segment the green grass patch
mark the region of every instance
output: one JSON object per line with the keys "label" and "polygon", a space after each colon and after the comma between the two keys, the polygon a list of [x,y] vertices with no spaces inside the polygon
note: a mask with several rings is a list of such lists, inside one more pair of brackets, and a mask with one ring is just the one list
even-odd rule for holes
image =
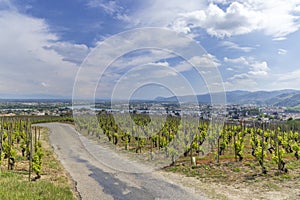
{"label": "green grass patch", "polygon": [[232,171],[235,172],[240,172],[242,170],[239,168],[233,168]]}
{"label": "green grass patch", "polygon": [[277,190],[275,191],[280,191],[281,188],[279,188],[281,187],[276,184],[268,182],[267,184],[266,182],[264,186],[270,189]]}
{"label": "green grass patch", "polygon": [[28,181],[27,177],[22,176],[22,175],[15,172],[10,172],[6,171],[0,173],[0,199],[7,200],[22,200],[26,199],[30,200],[34,199],[35,200],[45,199],[50,200],[58,200],[56,199],[65,200],[73,200],[75,199],[72,193],[68,187],[63,187],[55,185],[51,182],[42,180],[31,182]]}
{"label": "green grass patch", "polygon": [[286,164],[287,169],[289,169],[293,170],[299,168],[300,164],[300,160],[293,160],[289,162]]}

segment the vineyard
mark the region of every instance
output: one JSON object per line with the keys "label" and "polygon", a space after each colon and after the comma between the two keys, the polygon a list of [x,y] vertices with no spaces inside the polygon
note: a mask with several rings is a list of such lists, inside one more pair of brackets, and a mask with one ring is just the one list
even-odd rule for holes
{"label": "vineyard", "polygon": [[39,179],[41,177],[42,163],[42,159],[44,155],[41,140],[40,142],[41,132],[40,127],[32,125],[37,123],[59,121],[67,122],[71,122],[73,120],[69,118],[55,117],[41,117],[33,116],[28,118],[16,117],[4,117],[0,118],[0,172],[5,169],[12,171],[16,170],[16,166],[18,166],[18,170],[28,173],[28,181]]}
{"label": "vineyard", "polygon": [[[98,141],[102,144],[110,146],[134,159],[141,160],[144,164],[190,176],[201,178],[185,182],[183,184],[194,186],[197,182],[200,191],[204,190],[208,193],[212,191],[220,195],[226,193],[229,186],[231,192],[238,188],[244,188],[239,193],[240,197],[245,197],[244,192],[250,193],[255,189],[257,198],[263,196],[267,187],[278,191],[283,187],[285,192],[280,193],[282,198],[286,194],[296,195],[297,191],[293,192],[295,188],[299,188],[300,158],[300,138],[299,134],[300,124],[299,120],[281,121],[223,121],[217,118],[210,121],[188,116],[170,116],[151,115],[140,113],[115,113],[102,111],[95,115],[82,115],[74,116],[75,128],[81,133]],[[26,183],[39,183],[43,184],[54,165],[47,162],[48,153],[44,148],[45,143],[43,133],[46,131],[38,127],[36,123],[53,122],[73,123],[73,118],[55,117],[32,117],[4,117],[0,119],[0,174],[3,186],[12,181],[6,177],[13,174],[24,179]],[[57,167],[55,173],[63,169]],[[33,190],[43,191],[43,188]],[[209,194],[213,198],[218,196]],[[35,182],[31,180],[40,180]]]}
{"label": "vineyard", "polygon": [[146,114],[133,114],[131,113],[129,117],[125,114],[113,114],[102,110],[96,117],[90,116],[79,116],[75,119],[76,128],[81,132],[95,137],[101,140],[105,139],[108,142],[114,145],[117,149],[131,153],[138,157],[140,156],[150,163],[156,161],[156,164],[160,162],[165,166],[167,162],[172,166],[183,164],[184,165],[189,165],[193,167],[207,163],[228,163],[232,162],[243,163],[247,161],[255,162],[259,166],[261,174],[266,174],[271,171],[275,171],[278,174],[288,173],[287,162],[300,159],[300,144],[299,125],[298,121],[289,122],[275,121],[270,122],[256,121],[232,121],[223,122],[217,119],[213,121],[200,120],[190,117],[169,116],[164,119],[160,116],[150,116]]}

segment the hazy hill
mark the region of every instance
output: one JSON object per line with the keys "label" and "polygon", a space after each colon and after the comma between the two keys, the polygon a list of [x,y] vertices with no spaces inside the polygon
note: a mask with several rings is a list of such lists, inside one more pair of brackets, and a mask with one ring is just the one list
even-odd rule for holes
{"label": "hazy hill", "polygon": [[[230,91],[226,92],[226,102],[229,104],[249,104],[266,105],[283,106],[287,107],[300,106],[300,90],[286,90],[264,91],[256,91],[254,92],[237,90],[235,91]],[[177,99],[182,102],[193,102],[195,97],[191,95],[188,96],[172,97],[163,98],[165,97],[159,97],[154,100],[161,101],[165,101],[169,102],[173,101],[177,101]],[[201,95],[197,95],[197,98],[200,103],[208,103],[212,100],[210,94],[203,94]]]}

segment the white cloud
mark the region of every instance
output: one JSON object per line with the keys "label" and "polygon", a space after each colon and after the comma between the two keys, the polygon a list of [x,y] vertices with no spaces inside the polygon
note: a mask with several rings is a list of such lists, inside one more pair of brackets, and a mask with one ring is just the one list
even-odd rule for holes
{"label": "white cloud", "polygon": [[237,58],[231,58],[233,59],[226,57],[224,57],[224,62],[229,63],[238,64],[245,65],[249,65],[249,62],[247,58],[242,56]]}
{"label": "white cloud", "polygon": [[[21,14],[12,10],[7,10],[5,11],[0,11],[0,25],[1,29],[0,34],[0,87],[0,92],[8,94],[51,94],[65,96],[70,96],[71,94],[75,75],[78,68],[71,62],[64,61],[64,57],[56,52],[45,49],[47,47],[63,44],[61,43],[57,43],[58,37],[49,31],[49,27],[44,20],[31,17]],[[71,44],[68,48],[72,49]]]}
{"label": "white cloud", "polygon": [[251,75],[258,76],[266,76],[268,73],[266,71],[260,70],[262,71],[249,71],[250,76]]}
{"label": "white cloud", "polygon": [[[132,19],[139,19],[139,24],[143,26],[168,26],[179,32],[188,33],[192,33],[194,28],[202,28],[209,34],[221,38],[250,33],[256,31],[261,31],[267,35],[279,40],[283,39],[288,35],[298,30],[299,28],[299,16],[296,14],[299,9],[299,0],[290,1],[274,0],[270,1],[262,0],[246,0],[228,1],[224,0],[212,1],[208,4],[207,1],[191,1],[183,3],[178,1],[172,1],[172,5],[168,1],[156,0],[153,4],[149,5],[147,3],[143,10],[132,14]],[[221,9],[219,4],[223,4]]]}
{"label": "white cloud", "polygon": [[[299,80],[300,74],[300,70],[297,70],[283,74],[278,75],[278,81],[281,82],[291,82],[297,80]],[[299,83],[300,81],[297,81],[298,86],[299,88]]]}
{"label": "white cloud", "polygon": [[273,75],[276,80],[271,86],[272,86],[272,88],[282,89],[286,89],[286,88],[299,90],[300,88],[300,78],[299,80],[300,74],[300,70],[295,70],[286,73]]}
{"label": "white cloud", "polygon": [[50,85],[44,82],[42,82],[41,85],[45,87],[48,87]]}
{"label": "white cloud", "polygon": [[88,1],[87,5],[92,8],[101,8],[106,12],[111,15],[112,15],[119,10],[120,10],[120,6],[118,5],[116,1],[107,1],[109,2],[102,0],[92,0]]}
{"label": "white cloud", "polygon": [[185,61],[181,62],[174,67],[176,71],[181,72],[183,72],[191,70],[193,67],[193,66]]}
{"label": "white cloud", "polygon": [[161,50],[152,49],[150,50],[142,50],[138,51],[138,55],[133,55],[135,54],[128,54],[133,56],[123,56],[120,58],[116,60],[112,64],[110,69],[114,70],[114,71],[120,68],[122,68],[122,69],[130,67],[130,68],[145,64],[153,63],[163,59],[168,59],[174,57],[175,57],[175,55],[169,52],[168,52]]}
{"label": "white cloud", "polygon": [[131,17],[132,19],[136,19],[136,25],[144,27],[145,26],[149,26],[166,27],[171,25],[170,22],[175,21],[175,20],[178,16],[178,14],[188,12],[192,12],[192,11],[204,8],[207,4],[205,0],[193,0],[185,1],[183,4],[182,0],[174,0],[170,3],[169,1],[161,0],[148,0],[144,1],[143,2],[143,6],[142,4],[141,9],[134,11],[132,11]]}
{"label": "white cloud", "polygon": [[240,57],[232,59],[225,57],[224,60],[225,64],[229,66],[226,69],[231,73],[233,73],[232,77],[227,78],[227,81],[225,81],[226,89],[232,90],[235,89],[253,89],[258,88],[259,84],[257,84],[268,77],[270,69],[266,61],[258,61],[256,60],[252,57]]}
{"label": "white cloud", "polygon": [[[183,61],[178,64],[174,66],[174,69],[179,72],[185,72],[191,70],[195,67],[199,69],[200,72],[204,74],[209,72],[210,70],[210,68],[215,68],[220,66],[221,65],[219,60],[213,55],[208,53],[206,53],[201,56],[194,56],[187,61]],[[195,66],[193,66],[189,63],[194,63]]]}
{"label": "white cloud", "polygon": [[262,61],[264,62],[255,62],[251,63],[250,68],[249,74],[257,76],[263,76],[267,75],[269,70],[270,70],[266,61]]}
{"label": "white cloud", "polygon": [[177,32],[181,32],[187,34],[191,32],[191,30],[189,26],[187,25],[185,20],[183,20],[179,19],[175,21],[171,24],[171,28]]}
{"label": "white cloud", "polygon": [[168,67],[170,66],[168,62],[166,61],[162,62],[150,63],[150,64],[154,65],[158,65]]}
{"label": "white cloud", "polygon": [[47,50],[53,50],[59,54],[59,55],[63,56],[63,60],[66,61],[72,62],[78,65],[80,65],[84,59],[88,54],[90,51],[90,50],[86,45],[82,44],[74,44],[67,42],[55,42],[51,44],[48,46],[43,47]]}
{"label": "white cloud", "polygon": [[277,37],[272,39],[274,41],[282,41],[288,39],[285,37]]}
{"label": "white cloud", "polygon": [[249,74],[244,73],[242,74],[237,74],[232,77],[231,77],[227,80],[246,80],[250,78]]}
{"label": "white cloud", "polygon": [[278,49],[278,54],[280,55],[284,55],[288,53],[288,51],[284,49]]}
{"label": "white cloud", "polygon": [[240,50],[238,51],[249,52],[251,51],[255,48],[249,47],[241,46],[233,42],[229,41],[223,41],[222,43],[221,41],[221,46],[223,46],[229,49]]}
{"label": "white cloud", "polygon": [[133,20],[127,15],[125,10],[120,4],[118,1],[111,0],[107,1],[103,0],[90,0],[87,2],[87,6],[91,8],[98,8],[103,9],[106,13],[110,15],[116,19],[127,22],[132,22]]}
{"label": "white cloud", "polygon": [[251,91],[251,90],[255,90],[260,89],[258,84],[255,80],[251,79],[246,76],[242,76],[241,74],[241,76],[228,81],[225,81],[224,84],[225,90],[229,91],[234,90],[246,90],[244,89]]}
{"label": "white cloud", "polygon": [[245,57],[241,56],[241,57],[231,59],[226,57],[224,57],[224,62],[228,64],[230,69],[241,69],[246,70],[249,75],[262,76],[263,76],[267,75],[269,70],[270,70],[266,61],[258,61],[256,60],[252,57]]}
{"label": "white cloud", "polygon": [[208,34],[218,37],[222,38],[226,36],[237,35],[243,34],[251,32],[253,28],[252,21],[257,13],[247,9],[244,5],[237,2],[233,2],[226,10],[225,12],[215,4],[211,4],[204,10],[197,10],[192,12],[186,13],[181,14],[178,20],[185,21],[185,26],[189,25],[189,26],[194,28],[198,27],[203,28],[207,31]]}
{"label": "white cloud", "polygon": [[220,62],[219,61],[214,55],[207,53],[200,56],[195,56],[190,59],[189,62],[194,63],[195,63],[195,65],[201,68],[206,67],[216,67],[220,66]]}

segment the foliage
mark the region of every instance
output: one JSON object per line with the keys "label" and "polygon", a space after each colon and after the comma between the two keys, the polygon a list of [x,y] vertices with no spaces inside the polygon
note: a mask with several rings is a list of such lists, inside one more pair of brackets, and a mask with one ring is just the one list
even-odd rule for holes
{"label": "foliage", "polygon": [[[112,113],[105,111],[101,111],[97,117],[87,116],[78,117],[76,123],[78,130],[94,135],[101,134],[99,137],[105,136],[110,141],[114,144],[132,152],[141,153],[149,152],[152,156],[153,151],[164,151],[166,159],[170,157],[173,165],[177,157],[182,156],[197,156],[214,155],[218,162],[223,159],[233,158],[237,161],[243,162],[244,158],[254,157],[260,166],[263,173],[267,173],[268,162],[272,161],[278,165],[278,170],[282,172],[287,172],[285,165],[285,156],[293,154],[296,159],[299,159],[300,149],[300,140],[298,130],[294,129],[300,125],[295,122],[277,123],[269,123],[261,121],[256,122],[252,121],[248,122],[241,121],[237,122],[226,122],[223,127],[218,126],[218,123],[211,123],[214,121],[203,120],[190,117],[173,116],[168,115],[164,122],[161,116],[151,115],[151,119],[147,114],[131,113],[130,118],[126,118],[125,114],[116,113]],[[99,133],[99,127],[103,133]],[[178,145],[175,149],[174,144]]]}

